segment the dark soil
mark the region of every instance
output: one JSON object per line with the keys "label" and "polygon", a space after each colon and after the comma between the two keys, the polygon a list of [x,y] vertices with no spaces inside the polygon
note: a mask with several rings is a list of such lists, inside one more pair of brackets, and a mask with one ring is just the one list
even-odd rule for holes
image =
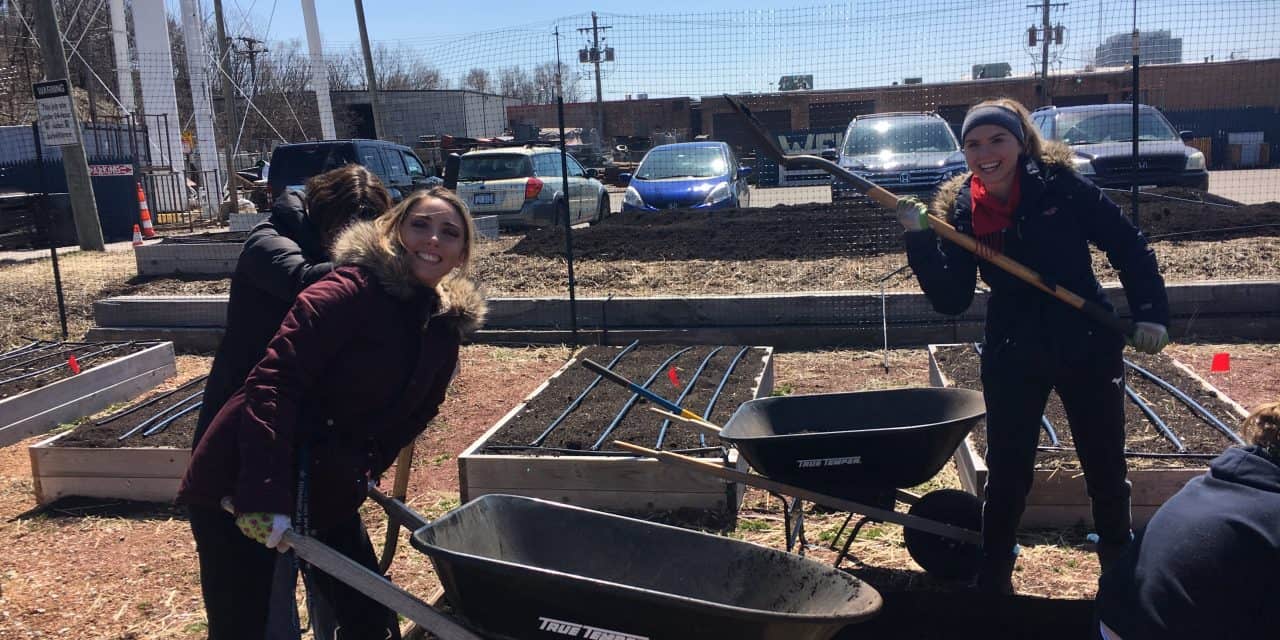
{"label": "dark soil", "polygon": [[[613,215],[601,224],[573,231],[574,259],[595,260],[637,260],[654,261],[704,259],[727,260],[780,259],[812,260],[835,257],[870,256],[904,251],[901,228],[891,211],[869,203],[787,205],[764,209],[737,209],[712,212],[681,210],[660,213],[629,212]],[[547,228],[529,232],[509,253],[528,256],[562,257],[564,252],[563,229]]]}
{"label": "dark soil", "polygon": [[[146,447],[163,447],[190,448],[199,412],[197,408],[176,419],[161,431],[151,436],[143,436],[143,432],[182,409],[177,406],[186,407],[195,401],[187,399],[192,395],[205,389],[202,381],[187,387],[180,387],[152,404],[143,405],[156,397],[141,400],[95,421],[88,421],[55,442],[53,446],[93,448]],[[145,421],[151,421],[148,425],[122,441],[117,438]],[[157,420],[151,420],[161,414],[165,414]],[[134,411],[126,413],[135,407],[142,407]],[[101,425],[96,422],[107,421]]]}
{"label": "dark soil", "polygon": [[[660,213],[630,212],[610,216],[604,223],[573,231],[574,257],[586,260],[735,260],[780,259],[813,260],[836,257],[873,256],[904,251],[901,229],[892,212],[866,200],[833,204],[784,205],[766,209],[739,209],[716,212],[681,210]],[[1280,203],[1231,207],[1232,201],[1189,189],[1163,188],[1140,193],[1140,223],[1145,234],[1156,239],[1173,234],[1179,240],[1280,235]],[[564,249],[563,229],[549,228],[531,231],[507,253],[526,256],[562,257]],[[1130,199],[1126,193],[1112,192],[1108,195],[1128,213]],[[1221,231],[1239,227],[1254,227],[1246,230]]]}
{"label": "dark soil", "polygon": [[[1180,440],[1189,454],[1217,454],[1234,443],[1173,396],[1135,372],[1127,371],[1126,382],[1153,410]],[[1194,399],[1230,427],[1235,430],[1240,420],[1229,404],[1212,394],[1174,365],[1173,359],[1165,355],[1153,356],[1127,351],[1126,359],[1166,380]],[[1167,454],[1178,453],[1172,443],[1164,437],[1132,401],[1125,403],[1126,421],[1126,450],[1130,452]],[[936,357],[940,368],[954,386],[982,390],[978,357],[971,345],[938,347]],[[1056,393],[1052,391],[1044,413],[1055,429],[1062,447],[1074,447],[1064,409]],[[1129,466],[1147,468],[1203,467],[1206,461],[1202,458],[1146,458],[1132,455]],[[1079,467],[1075,453],[1042,451],[1037,454],[1037,466],[1042,467]],[[976,426],[971,435],[976,450],[981,456],[986,450],[985,420]],[[1051,444],[1042,428],[1040,446],[1045,447]]]}
{"label": "dark soil", "polygon": [[[693,388],[679,404],[717,424],[724,424],[741,403],[753,399],[755,380],[761,374],[763,349],[750,348],[733,369],[710,415],[706,415],[707,405],[729,366],[743,347],[727,346],[718,349],[696,381],[692,376],[716,346],[694,346],[667,365],[658,368],[666,359],[685,347],[669,345],[641,345],[627,353],[612,369],[637,384],[643,384],[657,370],[657,375],[647,388],[674,402],[690,383]],[[515,453],[503,446],[526,446],[535,441],[598,376],[582,366],[572,366],[561,375],[551,380],[546,388],[486,443],[485,453]],[[606,380],[600,382],[543,442],[544,449],[532,448],[527,451],[535,455],[585,455],[632,397],[631,391]],[[622,440],[654,448],[665,419],[648,409],[653,404],[641,399],[632,406],[598,450],[618,451],[611,441]],[[686,450],[720,446],[716,437],[700,438],[700,431],[682,422],[674,421],[668,426],[661,448],[665,450]],[[622,347],[595,346],[586,348],[576,360],[589,359],[605,366],[622,351]],[[680,386],[675,386],[667,373],[673,366]]]}
{"label": "dark soil", "polygon": [[231,232],[205,232],[196,234],[186,235],[170,236],[163,238],[162,244],[196,244],[219,243],[229,243],[242,244],[247,238],[250,232]]}
{"label": "dark soil", "polygon": [[68,360],[74,355],[82,372],[153,346],[153,343],[52,343],[45,348],[8,356],[0,356],[0,400],[48,385],[74,375]]}

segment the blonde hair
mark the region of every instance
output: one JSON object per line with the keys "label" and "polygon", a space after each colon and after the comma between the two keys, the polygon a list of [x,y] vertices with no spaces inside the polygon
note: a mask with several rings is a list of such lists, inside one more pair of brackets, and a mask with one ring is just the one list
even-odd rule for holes
{"label": "blonde hair", "polygon": [[451,191],[443,187],[438,186],[427,190],[416,191],[373,221],[379,233],[381,249],[391,255],[402,256],[404,252],[399,239],[399,227],[415,206],[429,199],[436,199],[444,202],[457,212],[463,223],[463,244],[462,261],[450,276],[470,276],[477,234],[474,222],[464,201]]}
{"label": "blonde hair", "polygon": [[1266,449],[1273,458],[1280,460],[1280,402],[1274,402],[1261,406],[1256,410],[1244,421],[1242,429],[1247,440],[1253,444]]}
{"label": "blonde hair", "polygon": [[970,110],[986,106],[997,106],[1011,111],[1018,117],[1023,129],[1023,141],[1024,153],[1027,157],[1039,160],[1047,159],[1045,155],[1045,145],[1037,127],[1032,123],[1029,111],[1019,102],[1011,98],[1003,97],[983,101],[973,106]]}

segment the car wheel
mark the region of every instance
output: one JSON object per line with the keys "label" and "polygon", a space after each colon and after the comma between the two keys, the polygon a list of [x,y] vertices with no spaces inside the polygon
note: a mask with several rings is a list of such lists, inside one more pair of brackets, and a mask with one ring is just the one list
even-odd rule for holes
{"label": "car wheel", "polygon": [[556,201],[555,208],[556,213],[554,226],[563,227],[567,227],[571,226],[569,220],[570,220],[569,209],[565,200],[561,199]]}
{"label": "car wheel", "polygon": [[597,213],[591,224],[599,224],[610,214],[610,204],[607,194],[602,194],[599,200],[597,209]]}

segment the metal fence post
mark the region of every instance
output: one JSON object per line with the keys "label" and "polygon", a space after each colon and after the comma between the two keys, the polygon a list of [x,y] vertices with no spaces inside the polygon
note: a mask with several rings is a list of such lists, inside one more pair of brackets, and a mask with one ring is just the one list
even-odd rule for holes
{"label": "metal fence post", "polygon": [[42,147],[42,142],[40,138],[38,122],[33,122],[32,127],[35,152],[40,179],[41,193],[37,199],[39,212],[47,217],[48,224],[47,231],[47,239],[49,246],[54,278],[55,290],[58,305],[61,334],[64,341],[68,339],[68,330],[65,300],[61,279],[59,262],[57,252],[57,225],[56,216],[48,205],[48,192]]}

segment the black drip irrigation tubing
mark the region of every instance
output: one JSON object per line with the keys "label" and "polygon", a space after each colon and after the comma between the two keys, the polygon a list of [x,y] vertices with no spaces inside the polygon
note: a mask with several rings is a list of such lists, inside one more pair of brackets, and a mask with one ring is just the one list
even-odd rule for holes
{"label": "black drip irrigation tubing", "polygon": [[173,395],[181,390],[189,388],[199,383],[205,381],[208,377],[207,373],[175,388],[151,398],[144,402],[132,406],[107,416],[95,422],[93,426],[99,426],[103,425],[147,407],[153,405],[162,400]]}
{"label": "black drip irrigation tubing", "polygon": [[[93,342],[55,342],[31,351],[27,355],[59,348],[68,347],[61,353],[65,354],[74,351],[73,347],[84,346],[96,346],[137,344],[142,345],[152,345],[157,343],[153,341],[115,341]],[[24,366],[43,359],[59,355],[55,352],[42,354],[15,364],[0,368],[0,373]]]}
{"label": "black drip irrigation tubing", "polygon": [[6,360],[30,353],[36,351],[44,350],[56,345],[58,343],[45,343],[44,341],[36,340],[26,345],[11,350],[0,355],[0,361]]}
{"label": "black drip irrigation tubing", "polygon": [[1186,448],[1162,419],[1155,413],[1153,408],[1146,402],[1134,391],[1130,385],[1124,384],[1124,391],[1129,398],[1155,427],[1176,449],[1179,454],[1186,453]]}
{"label": "black drip irrigation tubing", "polygon": [[[1211,459],[1216,457],[1221,454],[1213,453],[1171,453],[1149,452],[1139,452],[1126,450],[1123,454],[1127,457],[1138,458],[1171,459]],[[1055,447],[1041,446],[1036,448],[1038,452],[1055,453],[1075,453],[1075,449],[1067,447]]]}
{"label": "black drip irrigation tubing", "polygon": [[[708,402],[706,408],[702,414],[704,418],[709,420],[715,407],[716,403],[735,368],[747,352],[750,347],[743,346],[730,363],[716,389]],[[706,439],[705,434],[699,433],[699,444],[706,447]]]}
{"label": "black drip irrigation tubing", "polygon": [[[620,411],[606,428],[595,443],[589,448],[593,451],[598,451],[611,433],[621,422],[640,398],[639,393],[633,393]],[[677,351],[656,368],[650,376],[640,386],[646,389],[666,368],[672,362],[681,355],[690,350],[694,347],[686,347]]]}
{"label": "black drip irrigation tubing", "polygon": [[[10,378],[4,380],[0,380],[0,385],[6,384],[31,378],[67,366],[67,363],[64,361],[49,367]],[[77,360],[85,360],[122,347],[128,346],[133,343],[121,343],[80,356],[78,356]]]}
{"label": "black drip irrigation tubing", "polygon": [[[529,443],[528,447],[535,448],[540,447],[549,436],[567,417],[573,411],[578,407],[589,393],[600,384],[604,376],[597,375],[596,379],[591,382],[539,436]],[[612,369],[625,355],[639,345],[639,340],[635,340],[615,356],[605,367]]]}
{"label": "black drip irrigation tubing", "polygon": [[[1042,412],[1041,421],[1041,425],[1047,436],[1050,442],[1050,446],[1055,447],[1060,447],[1061,443],[1054,427],[1050,420]],[[975,342],[973,346],[974,351],[981,357],[982,353],[982,348],[980,344]]]}
{"label": "black drip irrigation tubing", "polygon": [[[722,346],[718,346],[707,355],[693,374],[686,382],[684,389],[674,401],[676,405],[682,406],[682,402],[693,389],[696,382],[704,371],[711,359],[720,351],[725,348]],[[668,429],[671,424],[670,418],[664,420],[660,428],[654,449],[661,450]],[[705,440],[700,443],[705,446]]]}
{"label": "black drip irrigation tubing", "polygon": [[[559,448],[527,445],[487,445],[485,449],[497,451],[538,451],[571,455],[605,457],[632,457],[631,453],[616,451],[601,451],[582,449]],[[671,452],[686,455],[695,455],[714,452],[719,453],[723,451],[723,447],[702,447],[689,449],[671,450]]]}
{"label": "black drip irrigation tubing", "polygon": [[142,433],[142,437],[149,437],[161,432],[167,428],[177,420],[183,416],[195,410],[199,409],[202,405],[202,399],[192,403],[184,408],[161,421]]}
{"label": "black drip irrigation tubing", "polygon": [[1235,444],[1243,446],[1247,444],[1240,436],[1205,408],[1178,388],[1149,371],[1126,359],[1123,364],[1155,383],[1176,397],[1212,425],[1216,429],[1232,440]]}
{"label": "black drip irrigation tubing", "polygon": [[138,432],[148,428],[155,422],[163,418],[175,409],[183,406],[187,403],[202,395],[204,391],[201,390],[160,411],[153,416],[135,426],[128,431],[118,437],[116,441],[122,441]]}

